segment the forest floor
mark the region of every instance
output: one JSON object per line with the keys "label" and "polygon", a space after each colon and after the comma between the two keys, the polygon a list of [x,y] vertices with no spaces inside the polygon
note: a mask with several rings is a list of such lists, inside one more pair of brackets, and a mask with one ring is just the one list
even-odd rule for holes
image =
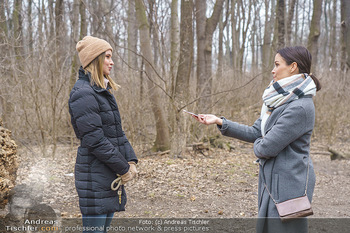
{"label": "forest floor", "polygon": [[[229,150],[214,148],[200,152],[189,149],[182,158],[176,158],[168,154],[160,155],[144,155],[140,152],[138,153],[139,161],[138,167],[139,173],[138,178],[127,184],[128,203],[125,212],[117,213],[116,217],[163,218],[235,218],[257,217],[257,203],[258,165],[252,149],[252,144],[244,143],[234,140],[228,140],[233,148]],[[31,187],[32,192],[42,196],[41,202],[49,205],[67,219],[81,216],[78,204],[78,199],[74,184],[74,166],[76,154],[76,148],[72,148],[68,145],[60,145],[55,157],[41,157],[38,149],[21,147],[18,152],[20,161],[20,165],[18,171],[17,184],[25,184]],[[315,218],[324,217],[350,217],[350,201],[349,197],[350,189],[350,160],[331,160],[324,144],[313,139],[311,151],[311,157],[313,161],[317,180],[312,203]],[[338,149],[344,149],[346,145],[338,144]]]}

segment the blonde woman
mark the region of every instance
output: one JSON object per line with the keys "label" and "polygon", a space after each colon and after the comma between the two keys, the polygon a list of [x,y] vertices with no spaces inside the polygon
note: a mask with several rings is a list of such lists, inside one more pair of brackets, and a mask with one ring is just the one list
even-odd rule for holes
{"label": "blonde woman", "polygon": [[115,212],[125,210],[126,196],[124,185],[122,185],[115,190],[111,188],[111,184],[119,175],[121,178],[121,184],[125,184],[136,176],[137,172],[136,165],[138,161],[133,149],[125,135],[122,128],[120,115],[116,101],[110,90],[117,90],[117,85],[109,76],[113,66],[112,53],[113,50],[110,44],[104,40],[91,36],[87,36],[78,42],[76,48],[82,65],[79,71],[79,78],[75,84],[70,94],[69,105],[69,111],[71,116],[71,120],[75,133],[81,144],[78,148],[75,169],[75,183],[79,198],[79,204],[82,215],[84,232],[106,232]]}

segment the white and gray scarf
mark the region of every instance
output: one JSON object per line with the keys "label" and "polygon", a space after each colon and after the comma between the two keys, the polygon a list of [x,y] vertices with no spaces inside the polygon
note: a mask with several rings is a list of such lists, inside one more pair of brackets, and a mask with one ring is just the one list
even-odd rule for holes
{"label": "white and gray scarf", "polygon": [[261,132],[264,137],[265,135],[265,125],[268,118],[271,114],[273,110],[282,105],[288,103],[292,101],[300,98],[305,95],[309,95],[316,96],[316,86],[312,78],[307,74],[298,74],[276,81],[276,82],[272,81],[266,89],[263,94],[262,98],[264,102],[262,106],[260,119],[262,119],[261,126]]}

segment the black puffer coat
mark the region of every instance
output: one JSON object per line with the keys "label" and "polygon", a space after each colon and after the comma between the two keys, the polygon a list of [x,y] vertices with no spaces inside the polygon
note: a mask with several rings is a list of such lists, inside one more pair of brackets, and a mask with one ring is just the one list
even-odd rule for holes
{"label": "black puffer coat", "polygon": [[71,121],[77,138],[81,140],[81,144],[78,149],[75,170],[75,183],[79,198],[79,204],[82,214],[91,215],[105,214],[125,210],[126,199],[126,195],[124,187],[122,189],[122,198],[120,205],[119,198],[116,191],[111,190],[111,184],[113,180],[117,178],[116,174],[123,175],[129,170],[129,166],[128,161],[137,161],[134,151],[125,135],[122,128],[120,115],[116,101],[113,95],[106,89],[90,85],[90,74],[85,74],[84,70],[80,67],[79,74],[79,79],[75,84],[70,94],[69,105],[69,110],[71,117]]}

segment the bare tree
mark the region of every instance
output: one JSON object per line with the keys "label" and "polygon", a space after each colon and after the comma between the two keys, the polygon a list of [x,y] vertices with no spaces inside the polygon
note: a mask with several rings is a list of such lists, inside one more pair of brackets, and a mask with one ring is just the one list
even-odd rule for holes
{"label": "bare tree", "polygon": [[288,10],[288,14],[286,22],[286,45],[289,46],[291,45],[292,29],[292,23],[294,15],[295,10],[296,0],[289,0]]}
{"label": "bare tree", "polygon": [[[6,5],[4,0],[0,0],[0,54],[1,52],[0,61],[0,69],[4,69],[6,60],[5,58],[8,52],[7,46],[8,30],[7,22],[5,13],[5,9]],[[6,122],[7,118],[6,120],[7,115],[5,114],[7,107],[7,102],[3,95],[3,92],[1,91],[0,96],[0,118],[1,118]],[[5,76],[4,74],[1,75]],[[0,91],[1,89],[1,87],[0,86]]]}
{"label": "bare tree", "polygon": [[[233,89],[238,85],[244,84],[246,77],[255,76],[252,71],[260,69],[265,74],[263,82],[264,87],[271,78],[272,61],[277,45],[307,44],[309,39],[315,65],[322,59],[322,70],[326,73],[330,64],[333,73],[348,71],[350,55],[349,16],[349,1],[343,0],[215,0],[138,0],[139,20],[136,19],[135,0],[121,1],[106,0],[102,1],[85,0],[0,0],[0,112],[6,125],[13,130],[15,136],[36,143],[42,151],[55,150],[55,145],[73,136],[66,106],[68,93],[75,82],[79,64],[75,46],[78,40],[89,34],[112,41],[116,70],[112,75],[123,88],[115,94],[120,100],[120,107],[126,116],[124,120],[127,131],[137,144],[149,146],[151,141],[156,141],[155,150],[169,148],[170,144],[174,154],[181,154],[187,138],[182,135],[190,135],[195,131],[186,125],[188,119],[182,115],[180,110],[192,103],[196,103],[199,111],[217,111],[211,107],[217,99],[219,104],[225,100],[220,94],[222,82],[231,83]],[[239,94],[223,91],[229,100],[234,99],[239,101]],[[324,14],[319,14],[317,19],[315,11],[320,7],[324,9]],[[220,77],[220,82],[215,82],[215,77]],[[134,105],[129,103],[138,100]],[[187,137],[188,142],[194,139]],[[226,69],[225,64],[231,64]],[[193,84],[196,88],[189,88]],[[179,8],[181,2],[181,15]]]}
{"label": "bare tree", "polygon": [[[138,36],[137,25],[135,9],[135,0],[129,0],[128,3],[128,22],[127,26],[128,34],[128,41],[127,39],[128,47],[128,63],[131,67],[132,69],[136,69],[137,66],[138,68],[137,56],[136,58]],[[131,69],[129,69],[129,72],[132,73]]]}
{"label": "bare tree", "polygon": [[247,45],[247,41],[249,36],[249,28],[251,27],[252,17],[253,0],[241,1],[235,0],[231,2],[231,13],[232,47],[232,62],[234,70],[240,73],[244,71],[243,67],[245,54]]}
{"label": "bare tree", "polygon": [[[224,16],[223,11],[220,16],[219,27],[219,38],[218,59],[217,77],[219,80],[222,76],[224,64],[224,47],[223,43],[224,35],[224,30],[226,27],[229,20],[228,18],[230,14],[230,7],[229,1],[226,1],[225,7],[226,5],[226,11]],[[225,20],[224,18],[225,16]]]}
{"label": "bare tree", "polygon": [[238,5],[237,0],[232,0],[231,3],[231,29],[232,33],[231,40],[232,40],[231,47],[232,55],[231,53],[232,62],[232,66],[233,70],[237,70],[238,65],[237,62],[237,58],[240,45],[239,44],[240,31],[236,28],[237,26],[240,27],[240,23],[238,23],[237,18],[237,14],[235,13],[240,11],[238,9],[237,11]]}
{"label": "bare tree", "polygon": [[178,0],[172,0],[171,3],[171,36],[170,40],[171,40],[170,44],[171,42],[170,64],[171,84],[171,93],[172,97],[175,89],[175,83],[178,65],[179,63],[179,53],[180,37],[179,39],[180,33],[179,17],[178,10]]}
{"label": "bare tree", "polygon": [[[248,33],[251,21],[252,21],[252,17],[251,14],[253,6],[252,5],[252,0],[248,0],[248,2],[244,2],[247,5],[243,5],[243,4],[243,0],[241,5],[240,3],[240,11],[243,12],[240,24],[242,24],[240,35],[240,36],[242,39],[240,43],[239,53],[238,54],[237,58],[238,60],[239,70],[243,72],[244,70],[243,64],[244,62],[244,58],[246,47],[246,42],[248,38],[249,34]],[[248,14],[246,15],[245,13],[247,10]],[[248,10],[245,9],[249,8],[248,9]]]}
{"label": "bare tree", "polygon": [[27,11],[28,27],[27,29],[28,33],[27,32],[28,37],[29,51],[32,52],[33,50],[33,36],[32,23],[33,25],[32,16],[32,9],[33,1],[31,0],[28,1]]}
{"label": "bare tree", "polygon": [[330,67],[336,68],[337,60],[337,55],[338,51],[337,46],[337,39],[338,35],[337,24],[337,0],[333,0],[333,4],[331,20],[330,25],[331,29],[330,42],[330,58],[331,60],[329,61]]}
{"label": "bare tree", "polygon": [[193,59],[193,33],[192,24],[193,0],[181,0],[181,13],[180,36],[180,51],[179,64],[175,84],[175,89],[172,114],[174,114],[175,118],[173,124],[173,131],[171,147],[172,153],[176,155],[180,155],[184,151],[186,143],[186,121],[181,112],[182,108],[187,104],[189,97],[189,82],[191,75]]}
{"label": "bare tree", "polygon": [[343,33],[342,42],[342,69],[346,69],[348,71],[350,67],[350,2],[346,0],[341,0],[341,17],[342,35]]}
{"label": "bare tree", "polygon": [[83,0],[80,0],[79,8],[80,18],[80,34],[79,39],[80,41],[83,37],[87,35],[87,28],[86,11],[86,6]]}
{"label": "bare tree", "polygon": [[15,0],[12,17],[13,17],[13,34],[15,55],[18,58],[24,54],[23,47],[23,29],[22,10],[22,0]]}
{"label": "bare tree", "polygon": [[276,11],[277,12],[276,17],[275,25],[274,42],[274,47],[277,49],[283,48],[285,45],[285,0],[277,0]]}
{"label": "bare tree", "polygon": [[[262,49],[262,68],[264,72],[265,70],[263,77],[263,81],[266,85],[270,79],[270,75],[271,76],[269,71],[272,67],[271,68],[272,61],[271,63],[272,51],[272,40],[273,30],[274,20],[275,18],[273,14],[275,8],[273,4],[275,2],[273,1],[265,0],[265,14],[264,33]],[[271,3],[272,5],[269,4]],[[270,15],[269,13],[270,10]]]}
{"label": "bare tree", "polygon": [[313,64],[317,64],[318,60],[318,39],[320,35],[320,21],[322,13],[322,6],[323,0],[314,0],[313,3],[313,14],[311,23],[310,28],[310,33],[308,39],[308,49],[312,55],[313,59]]}
{"label": "bare tree", "polygon": [[160,98],[160,92],[159,85],[157,82],[157,75],[155,71],[155,67],[153,63],[154,59],[152,54],[149,29],[150,29],[147,18],[144,5],[142,0],[135,0],[136,13],[139,24],[139,31],[141,40],[140,41],[140,46],[142,54],[144,58],[145,63],[145,67],[147,78],[147,83],[153,112],[155,120],[157,134],[156,135],[156,140],[154,144],[154,150],[158,151],[158,150],[162,151],[166,150],[170,148],[170,139],[169,130],[166,119],[164,109],[161,105]]}
{"label": "bare tree", "polygon": [[8,32],[7,25],[6,21],[7,22],[5,14],[5,0],[0,0],[0,31],[1,29],[0,33],[1,43],[4,43],[4,38],[6,38]]}
{"label": "bare tree", "polygon": [[215,30],[220,19],[220,15],[223,8],[223,4],[224,0],[218,0],[215,2],[214,9],[212,13],[211,17],[207,18],[206,13],[207,6],[206,1],[197,0],[195,1],[196,13],[197,39],[197,96],[208,96],[199,99],[198,104],[198,110],[202,112],[210,110],[207,108],[211,106],[211,101],[210,97],[207,97],[211,94],[212,84],[212,44],[213,34]]}

